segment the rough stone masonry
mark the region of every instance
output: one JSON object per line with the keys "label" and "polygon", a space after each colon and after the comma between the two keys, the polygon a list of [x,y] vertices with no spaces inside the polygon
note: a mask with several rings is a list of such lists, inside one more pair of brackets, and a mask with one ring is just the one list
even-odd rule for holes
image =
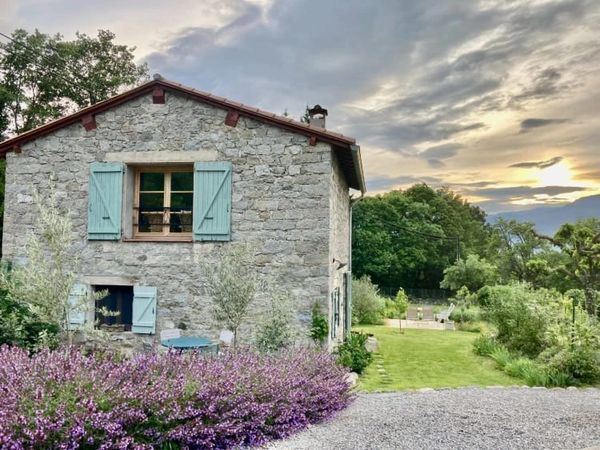
{"label": "rough stone masonry", "polygon": [[[153,104],[150,93],[95,115],[96,129],[87,131],[77,122],[23,145],[22,153],[7,153],[3,254],[7,260],[23,258],[28,232],[35,232],[36,211],[32,194],[35,189],[46,199],[53,184],[62,209],[69,212],[74,226],[75,251],[82,262],[77,281],[92,284],[109,284],[113,280],[158,287],[156,323],[157,334],[163,329],[185,326],[188,333],[216,337],[219,329],[210,319],[209,300],[202,291],[197,261],[209,261],[215,258],[221,246],[245,243],[254,247],[257,254],[257,270],[291,295],[300,327],[306,330],[309,325],[311,305],[317,300],[325,311],[330,311],[330,292],[341,285],[343,272],[333,260],[348,261],[349,203],[348,187],[330,144],[320,142],[310,147],[307,137],[241,116],[236,127],[225,126],[226,111],[174,93],[166,93],[166,104]],[[148,163],[194,162],[199,161],[230,161],[233,166],[232,241],[223,243],[88,241],[86,236],[89,164],[95,161],[105,162]],[[112,335],[112,340],[122,346],[137,350],[157,343],[157,335],[143,336],[121,331]],[[123,236],[131,233],[130,213],[124,207]],[[260,300],[249,321],[250,325],[259,320],[261,308]],[[242,339],[251,339],[252,326],[241,330]]]}

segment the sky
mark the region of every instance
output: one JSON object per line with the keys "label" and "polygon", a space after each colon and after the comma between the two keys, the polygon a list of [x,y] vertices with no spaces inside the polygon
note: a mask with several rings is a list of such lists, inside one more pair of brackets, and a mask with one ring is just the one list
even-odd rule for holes
{"label": "sky", "polygon": [[307,105],[320,104],[328,109],[327,128],[355,137],[360,144],[369,194],[377,194],[423,182],[435,187],[448,186],[490,213],[571,202],[580,197],[600,194],[600,0],[523,1],[519,0],[314,0],[201,0],[143,1],[0,0],[0,32],[9,33],[17,27],[73,37],[76,31],[94,35],[99,28],[116,32],[118,42],[136,47],[135,57],[149,65],[150,73],[159,73],[168,79],[273,112],[299,118]]}

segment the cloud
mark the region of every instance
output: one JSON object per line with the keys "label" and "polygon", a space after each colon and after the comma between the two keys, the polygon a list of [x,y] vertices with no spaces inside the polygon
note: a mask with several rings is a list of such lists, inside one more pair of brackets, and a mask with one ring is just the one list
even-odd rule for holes
{"label": "cloud", "polygon": [[402,176],[390,177],[382,177],[373,179],[368,181],[368,189],[371,191],[384,191],[419,183],[423,183],[434,186],[439,185],[444,181],[438,177],[425,176],[421,177],[408,175],[400,175]]}
{"label": "cloud", "polygon": [[539,161],[520,162],[518,163],[512,164],[508,167],[515,168],[533,168],[544,169],[550,167],[559,163],[564,159],[562,156],[557,156],[547,160]]}
{"label": "cloud", "polygon": [[532,129],[546,126],[554,124],[559,124],[567,122],[567,119],[549,119],[533,118],[529,118],[521,121],[521,133],[527,132]]}
{"label": "cloud", "polygon": [[585,191],[589,188],[576,186],[545,186],[541,187],[521,186],[509,186],[511,187],[488,188],[472,190],[472,193],[478,196],[493,200],[491,199],[508,201],[528,198],[532,198],[535,196],[549,196],[551,197],[569,193]]}
{"label": "cloud", "polygon": [[[137,45],[152,71],[179,82],[279,114],[287,109],[292,117],[300,117],[306,105],[320,104],[329,110],[328,128],[356,137],[361,146],[369,189],[380,190],[423,180],[434,186],[449,185],[464,193],[495,186],[495,179],[518,187],[533,183],[514,167],[544,168],[549,150],[587,168],[597,165],[597,144],[600,134],[598,107],[600,48],[597,33],[600,2],[593,0],[512,1],[400,0],[325,2],[317,0],[204,0],[181,0],[182,8],[165,8],[165,2],[147,0],[141,10],[135,1],[97,0],[94,10],[68,0],[42,2],[9,0],[4,24],[71,34],[75,29],[94,34],[97,27],[115,30],[121,44]],[[510,201],[509,197],[498,197],[494,206]],[[518,119],[521,133],[512,132]],[[557,126],[568,117],[569,127]]]}
{"label": "cloud", "polygon": [[452,143],[450,144],[446,144],[430,147],[419,153],[419,157],[425,158],[446,159],[456,156],[459,150],[463,146],[460,144]]}

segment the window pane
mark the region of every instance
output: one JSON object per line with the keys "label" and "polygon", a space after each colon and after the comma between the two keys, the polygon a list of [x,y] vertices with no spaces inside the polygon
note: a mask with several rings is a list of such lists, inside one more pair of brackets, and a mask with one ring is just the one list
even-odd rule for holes
{"label": "window pane", "polygon": [[163,193],[141,193],[139,205],[140,205],[140,211],[163,211],[164,207],[163,203],[164,197]]}
{"label": "window pane", "polygon": [[139,222],[139,232],[162,232],[162,228],[164,208],[163,200],[165,196],[161,193],[140,193]]}
{"label": "window pane", "polygon": [[193,172],[173,172],[171,175],[171,191],[193,191]]}
{"label": "window pane", "polygon": [[140,173],[140,191],[164,191],[164,173],[152,172],[145,173]]}
{"label": "window pane", "polygon": [[193,193],[172,193],[171,196],[170,232],[176,233],[179,232],[192,232],[192,220],[193,198]]}

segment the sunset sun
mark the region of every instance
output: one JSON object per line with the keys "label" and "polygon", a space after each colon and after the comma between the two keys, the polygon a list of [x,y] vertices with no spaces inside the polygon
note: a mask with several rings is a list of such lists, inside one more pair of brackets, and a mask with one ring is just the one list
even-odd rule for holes
{"label": "sunset sun", "polygon": [[576,184],[573,179],[575,175],[565,161],[542,169],[539,169],[535,175],[540,186],[545,186],[555,185],[568,186]]}

